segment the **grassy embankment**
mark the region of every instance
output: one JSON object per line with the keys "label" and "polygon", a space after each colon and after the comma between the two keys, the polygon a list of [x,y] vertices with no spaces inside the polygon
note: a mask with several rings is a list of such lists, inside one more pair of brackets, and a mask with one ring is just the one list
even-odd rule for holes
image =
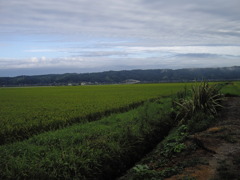
{"label": "grassy embankment", "polygon": [[[130,180],[153,179],[164,179],[180,173],[187,167],[191,167],[200,164],[204,165],[204,162],[197,158],[189,159],[184,159],[185,156],[188,156],[198,148],[205,148],[197,139],[193,139],[194,143],[186,146],[186,141],[191,140],[191,135],[204,130],[216,123],[216,118],[219,108],[221,108],[220,102],[224,99],[221,94],[222,93],[228,96],[233,96],[240,95],[240,82],[232,82],[230,83],[221,83],[222,88],[214,87],[214,85],[207,87],[203,84],[202,85],[193,87],[191,91],[187,90],[180,93],[177,99],[175,99],[175,110],[177,114],[178,126],[172,129],[168,136],[158,145],[154,152],[150,154],[128,171],[126,175],[121,178],[121,180],[129,179]],[[183,179],[192,179],[189,177],[183,177]]]}

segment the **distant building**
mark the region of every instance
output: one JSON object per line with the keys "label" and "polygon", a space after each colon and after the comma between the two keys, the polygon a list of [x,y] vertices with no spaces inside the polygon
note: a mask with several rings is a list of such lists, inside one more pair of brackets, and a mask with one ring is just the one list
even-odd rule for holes
{"label": "distant building", "polygon": [[128,79],[123,82],[126,84],[134,84],[141,83],[139,82],[141,81],[132,79]]}

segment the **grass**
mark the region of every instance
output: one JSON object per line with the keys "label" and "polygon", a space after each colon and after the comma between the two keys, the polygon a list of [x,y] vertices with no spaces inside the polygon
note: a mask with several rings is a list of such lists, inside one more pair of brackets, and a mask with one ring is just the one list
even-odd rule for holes
{"label": "grass", "polygon": [[128,168],[145,153],[150,149],[162,138],[167,134],[173,123],[170,117],[171,111],[171,99],[165,97],[162,101],[145,103],[145,105],[125,113],[115,114],[97,121],[84,124],[77,124],[60,130],[48,132],[35,136],[24,141],[0,146],[0,179],[90,179],[112,179]]}
{"label": "grass", "polygon": [[141,104],[145,101],[152,98],[157,98],[163,96],[167,96],[176,93],[184,85],[181,83],[164,83],[162,84],[150,84],[128,85],[115,85],[93,86],[56,87],[39,87],[17,88],[0,88],[0,124],[1,128],[0,135],[0,144],[7,143],[24,139],[45,131],[57,129],[76,123],[82,122],[83,123],[101,118],[114,112],[121,112],[129,110]]}
{"label": "grass", "polygon": [[229,82],[225,83],[225,84],[222,89],[221,92],[226,95],[229,96],[240,96],[240,81],[235,81],[237,82]]}
{"label": "grass", "polygon": [[187,148],[184,143],[183,143],[186,138],[188,134],[187,131],[187,127],[184,125],[182,125],[173,129],[172,129],[168,136],[160,143],[154,153],[135,166],[131,169],[127,175],[120,178],[120,180],[128,180],[151,179],[164,179],[171,176],[176,174],[182,171],[184,167],[187,167],[192,165],[197,162],[194,159],[191,163],[183,161],[182,160],[180,164],[178,163],[173,163],[171,159],[178,155],[182,152],[187,149]]}
{"label": "grass", "polygon": [[[187,146],[185,141],[190,134],[203,130],[210,126],[214,121],[215,117],[217,113],[218,107],[221,107],[220,103],[222,99],[222,94],[221,96],[220,90],[216,84],[210,84],[205,82],[196,84],[189,91],[186,87],[183,91],[178,93],[176,99],[173,100],[173,112],[175,112],[176,116],[175,122],[177,125],[169,134],[158,146],[155,151],[146,158],[132,168],[126,175],[121,178],[121,180],[128,179],[134,180],[147,179],[164,179],[180,173],[182,172],[184,168],[194,166],[202,162],[198,159],[185,160],[184,157],[188,156],[191,151],[195,151],[198,145],[193,143],[193,144]],[[175,161],[178,156],[181,158],[177,161]],[[185,179],[191,179],[191,177],[185,177]]]}

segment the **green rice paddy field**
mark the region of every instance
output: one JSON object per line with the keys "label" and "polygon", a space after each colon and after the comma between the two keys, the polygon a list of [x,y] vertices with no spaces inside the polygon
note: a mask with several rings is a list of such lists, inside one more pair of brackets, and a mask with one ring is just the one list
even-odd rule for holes
{"label": "green rice paddy field", "polygon": [[1,129],[0,134],[0,144],[26,138],[43,131],[57,129],[78,122],[84,122],[90,120],[94,120],[107,114],[110,112],[118,112],[122,110],[127,110],[135,106],[148,99],[171,95],[183,88],[184,84],[178,83],[170,83],[166,84],[150,84],[128,85],[115,85],[93,86],[82,86],[60,87],[36,87],[14,88],[0,88],[0,125]]}

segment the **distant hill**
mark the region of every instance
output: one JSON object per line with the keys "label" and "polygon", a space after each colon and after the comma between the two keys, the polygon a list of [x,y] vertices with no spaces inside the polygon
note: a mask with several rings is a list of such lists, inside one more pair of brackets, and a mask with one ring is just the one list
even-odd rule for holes
{"label": "distant hill", "polygon": [[59,74],[52,74],[44,75],[28,76],[6,77],[0,77],[0,86],[27,86],[62,85],[69,85],[102,84],[129,83],[137,83],[141,82],[143,83],[166,82],[177,82],[199,80],[209,80],[213,81],[224,80],[240,80],[240,66],[233,66],[235,67],[213,68],[203,68],[183,69],[179,69],[175,70],[169,69],[145,70],[132,70],[114,71],[110,71],[95,73],[85,73],[79,74],[75,73]]}

